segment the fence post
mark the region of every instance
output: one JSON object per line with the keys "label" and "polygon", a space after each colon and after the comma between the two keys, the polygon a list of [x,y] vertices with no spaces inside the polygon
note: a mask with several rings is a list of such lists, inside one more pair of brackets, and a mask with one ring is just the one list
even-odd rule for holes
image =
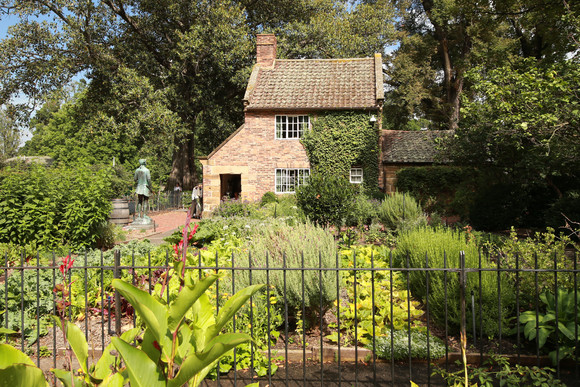
{"label": "fence post", "polygon": [[[117,336],[121,336],[121,301],[119,292],[115,289],[115,332]],[[115,249],[114,256],[114,278],[119,279],[121,278],[120,267],[120,251]]]}
{"label": "fence post", "polygon": [[460,299],[461,319],[460,324],[461,334],[461,350],[463,363],[464,373],[464,385],[467,386],[469,385],[468,380],[467,365],[466,350],[467,345],[466,328],[466,307],[465,290],[466,284],[465,261],[465,252],[460,250],[460,271],[459,275],[460,291]]}

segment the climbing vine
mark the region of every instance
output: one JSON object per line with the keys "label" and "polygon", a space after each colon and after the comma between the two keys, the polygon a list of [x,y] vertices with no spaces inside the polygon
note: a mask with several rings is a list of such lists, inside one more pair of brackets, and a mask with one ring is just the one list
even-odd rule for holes
{"label": "climbing vine", "polygon": [[363,186],[366,192],[376,191],[378,187],[378,157],[379,153],[378,144],[378,132],[375,126],[370,122],[368,113],[362,112],[326,112],[321,114],[313,120],[311,130],[306,132],[302,139],[312,167],[322,174],[332,174],[349,176],[350,167],[361,167],[363,171]]}

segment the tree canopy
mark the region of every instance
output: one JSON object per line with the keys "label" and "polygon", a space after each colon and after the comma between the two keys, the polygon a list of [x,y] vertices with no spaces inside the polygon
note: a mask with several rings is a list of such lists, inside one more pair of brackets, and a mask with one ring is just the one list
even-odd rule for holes
{"label": "tree canopy", "polygon": [[[45,102],[47,97],[67,84],[78,74],[86,74],[89,84],[76,109],[80,115],[70,127],[82,139],[106,143],[117,142],[108,153],[116,153],[123,146],[134,147],[138,153],[168,138],[172,141],[169,186],[179,181],[184,188],[191,188],[196,178],[194,155],[209,152],[232,132],[243,120],[241,101],[255,56],[254,41],[256,32],[275,32],[279,37],[282,57],[296,58],[307,57],[369,56],[393,42],[394,8],[386,1],[353,3],[345,0],[303,0],[290,2],[279,0],[254,1],[250,0],[146,1],[105,0],[96,2],[89,0],[66,2],[47,0],[32,2],[1,0],[0,10],[19,16],[21,22],[9,29],[9,36],[0,43],[0,102],[5,103],[21,92],[33,101]],[[64,131],[60,134],[69,140],[72,133]],[[73,112],[62,112],[68,118]]]}

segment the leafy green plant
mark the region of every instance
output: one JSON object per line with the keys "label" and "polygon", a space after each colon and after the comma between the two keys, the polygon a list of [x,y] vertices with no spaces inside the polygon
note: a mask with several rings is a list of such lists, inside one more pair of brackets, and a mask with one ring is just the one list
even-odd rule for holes
{"label": "leafy green plant", "polygon": [[378,216],[382,224],[386,227],[392,230],[398,230],[414,228],[424,226],[428,223],[421,207],[412,196],[403,193],[395,192],[384,198],[378,210]]}
{"label": "leafy green plant", "polygon": [[378,209],[380,205],[380,202],[374,199],[370,199],[367,195],[360,193],[354,198],[351,209],[346,219],[346,226],[368,226],[377,221],[378,221]]}
{"label": "leafy green plant", "polygon": [[[237,345],[250,341],[251,337],[243,333],[231,333],[219,334],[225,325],[251,296],[264,287],[263,285],[253,285],[238,292],[221,308],[216,318],[213,313],[213,309],[205,292],[218,278],[218,275],[210,275],[196,282],[191,275],[185,275],[183,287],[175,299],[166,306],[161,300],[120,280],[114,280],[113,285],[133,306],[146,325],[141,348],[136,348],[120,338],[112,338],[113,343],[126,364],[129,376],[133,383],[149,384],[156,381],[160,385],[171,385],[180,386],[187,382],[196,387],[219,359],[230,351]],[[188,322],[185,317],[191,308],[193,321]]]}
{"label": "leafy green plant", "polygon": [[[375,354],[380,358],[390,360],[391,356],[395,360],[405,360],[409,358],[409,339],[411,343],[411,358],[418,359],[438,359],[445,356],[446,348],[444,342],[436,336],[429,336],[424,332],[416,331],[395,330],[392,334],[392,347],[391,344],[391,332],[387,330],[386,335],[376,338],[375,349]],[[369,343],[365,346],[369,349],[373,349],[372,343]]]}
{"label": "leafy green plant", "polygon": [[266,192],[262,197],[260,203],[262,207],[267,204],[270,203],[277,203],[278,201],[277,195],[273,192],[269,191],[270,192]]}
{"label": "leafy green plant", "polygon": [[[465,252],[465,268],[480,268],[480,252],[474,240],[468,240],[463,232],[440,228],[422,228],[407,231],[399,234],[394,252],[394,264],[398,267],[407,267],[407,261],[410,268],[423,268],[427,266],[434,268],[460,268],[460,251]],[[512,282],[504,275],[499,278],[501,307],[501,318],[498,308],[498,273],[489,271],[478,273],[466,273],[466,295],[473,291],[476,298],[477,330],[488,336],[495,336],[499,331],[499,323],[508,328],[509,318],[513,315],[515,304],[515,291]],[[442,272],[410,271],[409,276],[412,295],[426,302],[427,298],[427,274],[429,278],[429,306],[430,314],[441,327],[447,325],[453,330],[458,330],[460,323],[460,303],[448,301],[459,299],[460,282],[457,272]],[[491,262],[482,254],[481,265],[482,269],[496,268],[497,264]],[[481,304],[482,313],[478,313]]]}
{"label": "leafy green plant", "polygon": [[8,344],[0,344],[0,379],[5,386],[9,385],[8,382],[13,382],[17,381],[20,385],[27,386],[49,386],[41,369],[36,367],[33,361],[25,354]]}
{"label": "leafy green plant", "polygon": [[309,220],[322,226],[334,225],[338,227],[342,226],[351,209],[353,200],[354,190],[352,186],[344,176],[340,175],[325,175],[316,171],[308,178],[308,183],[299,187],[296,192],[297,203]]}
{"label": "leafy green plant", "polygon": [[[564,289],[558,289],[557,298],[553,293],[547,292],[543,292],[540,296],[541,301],[545,304],[545,313],[533,311],[526,311],[519,315],[519,322],[524,325],[523,331],[526,338],[532,341],[537,340],[538,348],[543,348],[549,340],[550,342],[558,348],[549,352],[549,356],[555,366],[561,360],[567,357],[574,356],[575,348],[576,344],[580,338],[580,324],[576,323],[580,320],[580,301],[574,291],[567,291]],[[558,333],[558,340],[555,339]],[[575,297],[577,300],[575,305]]]}
{"label": "leafy green plant", "polygon": [[[555,370],[550,368],[541,368],[536,366],[530,367],[517,364],[511,365],[507,357],[498,355],[490,354],[488,359],[484,362],[483,367],[476,367],[470,364],[466,365],[468,384],[467,386],[463,367],[461,370],[453,372],[437,366],[433,371],[433,375],[439,375],[447,382],[449,386],[458,387],[468,387],[472,386],[491,387],[498,385],[509,387],[534,386],[565,387],[565,384],[553,376]],[[461,362],[457,361],[458,366],[462,366]]]}
{"label": "leafy green plant", "polygon": [[34,242],[38,245],[50,248],[67,243],[73,248],[80,248],[94,246],[99,236],[99,229],[109,216],[111,205],[109,198],[110,189],[107,172],[103,170],[95,173],[84,167],[78,167],[73,169],[59,168],[49,168],[33,165],[25,168],[15,169],[7,168],[0,179],[0,242],[9,242],[24,245]]}
{"label": "leafy green plant", "polygon": [[[516,269],[516,260],[519,269],[535,269],[546,270],[553,270],[556,262],[558,270],[573,270],[574,262],[566,256],[565,249],[573,243],[568,237],[556,235],[555,230],[549,228],[544,232],[537,232],[530,238],[519,238],[516,232],[512,227],[510,234],[499,247],[492,245],[489,250],[496,250],[501,260],[502,266],[512,269]],[[521,296],[526,303],[533,304],[536,299],[536,292],[553,291],[555,282],[553,273],[545,272],[529,273],[518,273],[517,277]],[[558,273],[558,286],[567,289],[574,289],[574,274],[567,272]],[[516,273],[508,273],[515,284],[516,278]]]}
{"label": "leafy green plant", "polygon": [[[377,270],[373,271],[344,271],[342,277],[343,285],[346,289],[348,296],[348,300],[340,300],[340,340],[346,344],[359,343],[366,345],[370,344],[374,337],[388,335],[392,328],[396,330],[407,329],[409,323],[413,329],[420,329],[422,325],[419,319],[423,313],[419,308],[419,303],[410,299],[410,294],[405,288],[401,274],[396,272],[392,272],[392,285],[390,271]],[[352,268],[356,256],[356,268],[388,268],[389,252],[388,248],[381,248],[374,246],[363,246],[341,251],[342,262],[341,267],[346,268]],[[339,336],[337,330],[326,337],[331,341],[338,342]],[[338,328],[338,324],[332,323],[331,328]],[[355,324],[357,337],[355,337]]]}

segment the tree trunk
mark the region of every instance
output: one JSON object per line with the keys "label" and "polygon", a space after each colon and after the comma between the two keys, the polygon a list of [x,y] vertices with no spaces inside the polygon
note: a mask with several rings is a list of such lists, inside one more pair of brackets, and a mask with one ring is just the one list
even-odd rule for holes
{"label": "tree trunk", "polygon": [[179,183],[183,190],[192,190],[198,181],[198,178],[195,166],[195,158],[194,154],[195,144],[195,132],[193,129],[186,138],[176,139],[175,143],[176,149],[174,152],[171,171],[166,189],[171,191],[174,187],[176,183]]}

